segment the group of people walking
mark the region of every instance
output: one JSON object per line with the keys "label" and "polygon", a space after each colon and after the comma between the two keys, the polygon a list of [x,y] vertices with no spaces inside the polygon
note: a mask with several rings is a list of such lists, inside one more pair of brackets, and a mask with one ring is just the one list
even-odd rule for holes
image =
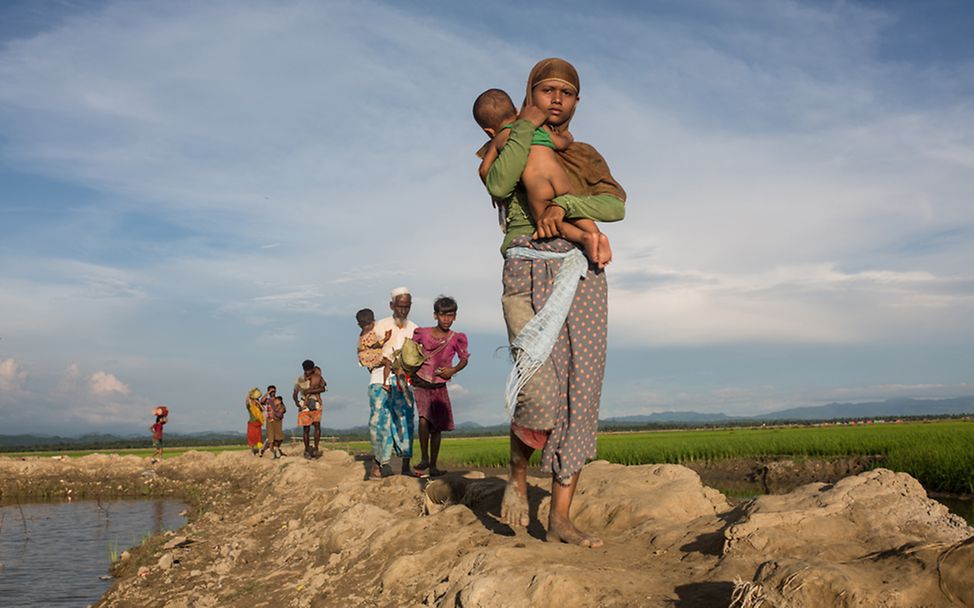
{"label": "group of people walking", "polygon": [[[262,457],[266,451],[271,450],[274,460],[284,455],[281,447],[284,439],[283,424],[286,408],[283,397],[278,395],[276,385],[269,385],[263,395],[259,388],[255,387],[250,390],[245,401],[245,407],[248,413],[247,438],[248,445],[254,454]],[[302,374],[295,380],[292,398],[297,410],[297,421],[303,432],[304,457],[310,459],[320,456],[321,419],[323,408],[322,393],[327,390],[327,384],[322,375],[321,369],[311,360],[305,360],[302,364]],[[314,440],[312,445],[310,438],[312,428],[314,432]],[[261,437],[266,424],[266,434]]]}
{"label": "group of people walking", "polygon": [[[501,520],[514,528],[529,525],[526,470],[531,453],[541,449],[541,467],[553,476],[547,540],[598,547],[603,540],[578,530],[570,519],[570,509],[583,465],[595,455],[597,426],[605,362],[607,326],[607,286],[604,269],[613,257],[609,241],[595,223],[620,221],[625,215],[625,191],[613,178],[604,159],[592,146],[576,141],[568,129],[580,98],[580,78],[572,64],[554,57],[537,63],[530,73],[520,111],[505,91],[489,88],[476,99],[472,113],[489,140],[479,151],[481,178],[499,212],[505,235],[500,251],[504,257],[502,304],[514,365],[506,386],[505,401],[510,417],[510,472],[500,511]],[[371,309],[361,309],[355,317],[361,331],[358,346],[359,363],[369,371],[369,428],[373,459],[371,477],[393,476],[390,464],[393,452],[401,458],[403,475],[443,474],[437,463],[442,433],[455,427],[447,383],[469,363],[467,336],[452,329],[458,305],[451,297],[440,297],[433,303],[435,325],[421,328],[409,319],[413,296],[403,286],[390,292],[390,316],[377,320]],[[317,456],[324,378],[309,360],[292,393],[304,431],[305,457]],[[277,422],[283,415],[283,400],[268,386],[268,393],[247,404],[259,443],[259,413],[267,418],[267,441],[277,458],[281,453]],[[415,415],[419,416],[420,462],[412,466]],[[420,353],[410,364],[405,360],[409,352]],[[309,427],[315,429],[314,445],[309,444]]]}
{"label": "group of people walking", "polygon": [[[445,472],[437,466],[442,433],[455,429],[448,385],[453,376],[466,367],[469,360],[468,342],[465,334],[452,329],[458,310],[457,302],[452,297],[440,296],[433,303],[433,314],[436,325],[421,328],[408,318],[412,307],[412,295],[406,287],[391,290],[389,305],[392,315],[376,321],[372,309],[362,309],[355,315],[361,331],[358,345],[359,363],[370,372],[368,392],[370,407],[369,428],[373,459],[370,476],[378,478],[394,475],[390,463],[393,452],[401,458],[401,473],[409,476],[440,475]],[[412,468],[414,430],[414,418],[417,413],[419,419],[420,461]],[[410,362],[407,355],[412,350],[420,354],[417,360]]]}
{"label": "group of people walking", "polygon": [[[401,474],[413,476],[439,476],[446,472],[437,466],[442,433],[454,429],[452,406],[447,385],[454,375],[466,367],[469,359],[468,342],[465,334],[451,329],[459,307],[453,298],[441,295],[433,303],[434,326],[420,327],[408,319],[412,304],[412,296],[406,287],[392,289],[389,305],[392,315],[377,321],[371,308],[362,309],[355,315],[360,331],[357,348],[359,364],[367,370],[370,376],[368,395],[370,407],[369,429],[373,458],[369,476],[379,479],[394,474],[390,464],[394,452],[401,460]],[[270,449],[275,459],[283,455],[281,448],[283,437],[282,423],[286,408],[274,385],[270,385],[264,394],[256,387],[249,391],[245,404],[248,414],[248,444],[255,455],[263,456]],[[324,405],[322,395],[328,388],[321,371],[310,359],[302,363],[303,374],[295,380],[292,399],[298,411],[297,421],[303,432],[305,459],[320,457],[321,417]],[[413,468],[412,460],[417,413],[421,460]],[[412,367],[401,354],[404,347],[412,347],[419,356]],[[313,443],[309,440],[313,429]]]}

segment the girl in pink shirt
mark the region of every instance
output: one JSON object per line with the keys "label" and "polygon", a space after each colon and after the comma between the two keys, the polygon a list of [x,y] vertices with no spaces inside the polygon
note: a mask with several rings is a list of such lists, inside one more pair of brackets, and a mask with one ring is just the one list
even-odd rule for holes
{"label": "girl in pink shirt", "polygon": [[[454,427],[452,409],[447,384],[454,375],[467,366],[469,357],[467,336],[463,333],[451,331],[451,327],[456,318],[458,306],[453,298],[441,296],[433,303],[434,315],[437,325],[432,327],[421,327],[414,330],[412,339],[422,347],[428,358],[411,379],[413,384],[416,410],[419,416],[419,435],[421,451],[421,460],[415,468],[421,471],[429,469],[429,476],[441,475],[446,472],[436,467],[442,431],[452,431]],[[453,365],[454,357],[459,361]]]}

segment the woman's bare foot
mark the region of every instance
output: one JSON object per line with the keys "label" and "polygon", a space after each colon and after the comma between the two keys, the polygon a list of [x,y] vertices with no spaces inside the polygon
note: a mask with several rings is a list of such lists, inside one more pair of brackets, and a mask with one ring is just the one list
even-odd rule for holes
{"label": "woman's bare foot", "polygon": [[546,537],[547,542],[561,542],[591,548],[595,548],[603,546],[603,542],[601,538],[591,535],[586,534],[577,529],[569,519],[563,518],[552,514],[549,519],[549,526]]}
{"label": "woman's bare foot", "polygon": [[525,527],[530,523],[529,512],[529,506],[526,493],[526,488],[523,492],[519,490],[518,483],[513,477],[509,480],[504,493],[501,506],[501,521],[509,526],[513,528],[520,527]]}

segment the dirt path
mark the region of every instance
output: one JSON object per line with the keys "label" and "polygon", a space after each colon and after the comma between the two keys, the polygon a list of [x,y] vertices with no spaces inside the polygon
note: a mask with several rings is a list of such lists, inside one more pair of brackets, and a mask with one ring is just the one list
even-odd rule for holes
{"label": "dirt path", "polygon": [[621,466],[602,462],[589,463],[581,478],[574,513],[579,526],[605,536],[607,546],[593,550],[542,542],[548,507],[548,481],[531,478],[532,526],[515,533],[496,520],[504,479],[499,475],[452,474],[431,484],[402,477],[363,482],[361,463],[336,450],[315,461],[257,459],[246,453],[191,453],[154,465],[135,457],[92,456],[68,461],[0,459],[0,491],[6,500],[41,488],[54,495],[107,489],[186,497],[193,504],[190,523],[174,535],[160,536],[138,548],[117,569],[118,580],[98,606],[156,606],[164,608],[378,606],[494,607],[499,606],[780,606],[864,606],[974,606],[969,574],[974,568],[974,530],[930,498],[913,478],[881,469],[846,478],[835,485],[810,484],[784,495],[758,497],[733,508],[722,494],[703,485],[694,470],[674,465]]}

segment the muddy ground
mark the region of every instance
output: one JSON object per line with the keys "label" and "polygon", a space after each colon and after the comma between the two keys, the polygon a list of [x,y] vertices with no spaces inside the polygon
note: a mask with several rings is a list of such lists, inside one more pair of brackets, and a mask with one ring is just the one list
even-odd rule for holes
{"label": "muddy ground", "polygon": [[[496,520],[505,480],[493,472],[454,473],[432,483],[403,477],[363,481],[363,463],[337,450],[313,462],[298,458],[258,459],[245,452],[190,453],[152,465],[145,458],[96,455],[64,460],[0,458],[0,498],[6,501],[45,497],[177,496],[190,501],[190,523],[174,534],[159,536],[132,551],[115,569],[117,580],[98,606],[156,606],[164,608],[370,606],[492,607],[497,606],[974,606],[974,529],[927,495],[913,477],[877,468],[830,483],[811,483],[784,494],[762,496],[733,505],[723,494],[703,484],[697,472],[679,465],[620,466],[600,461],[585,466],[573,513],[580,527],[605,536],[606,547],[591,549],[545,543],[542,522],[547,521],[549,481],[531,478],[532,524],[524,531],[513,531]],[[787,466],[766,469],[760,483],[772,483]]]}

